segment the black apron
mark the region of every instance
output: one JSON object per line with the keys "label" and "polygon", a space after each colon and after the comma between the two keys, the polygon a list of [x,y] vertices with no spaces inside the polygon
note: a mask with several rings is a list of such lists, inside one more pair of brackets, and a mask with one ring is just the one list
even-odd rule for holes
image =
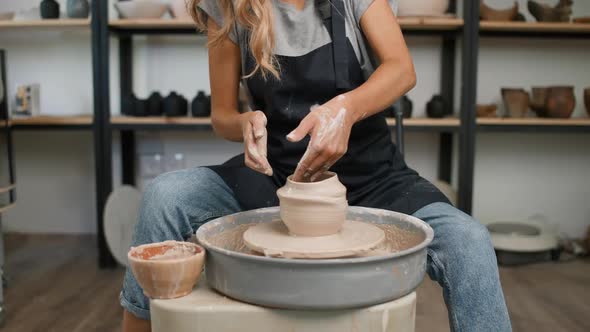
{"label": "black apron", "polygon": [[[309,137],[297,143],[287,142],[286,135],[296,128],[314,105],[320,105],[341,94],[356,88],[366,81],[351,44],[346,36],[345,19],[340,13],[345,13],[343,0],[332,0],[332,15],[323,19],[332,37],[332,42],[305,55],[296,57],[278,56],[281,70],[281,79],[263,78],[257,73],[246,81],[252,100],[253,107],[264,112],[267,118],[268,144],[268,160],[275,173],[270,177],[254,171],[245,166],[243,154],[235,157],[222,165],[209,167],[219,175],[233,191],[242,208],[246,210],[280,205],[275,191],[285,184],[287,177],[293,173],[309,142]],[[355,124],[351,131],[348,152],[330,169],[338,174],[340,180],[347,188],[347,198],[350,205],[380,208],[410,214],[431,203],[448,201],[442,193],[405,164],[402,156],[392,141],[390,131],[382,111]],[[250,72],[255,66],[255,60],[250,56],[245,60],[245,71]]]}

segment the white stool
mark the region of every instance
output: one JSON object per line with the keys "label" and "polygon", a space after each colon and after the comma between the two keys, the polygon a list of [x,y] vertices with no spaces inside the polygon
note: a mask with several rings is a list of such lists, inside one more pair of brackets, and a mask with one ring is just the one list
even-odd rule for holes
{"label": "white stool", "polygon": [[394,301],[361,309],[324,311],[320,310],[311,311],[271,309],[244,303],[228,298],[212,290],[206,286],[205,280],[201,280],[198,287],[189,295],[181,298],[169,300],[154,300],[150,301],[152,332],[275,332],[279,331],[308,332],[410,332],[415,331],[416,297],[415,292]]}

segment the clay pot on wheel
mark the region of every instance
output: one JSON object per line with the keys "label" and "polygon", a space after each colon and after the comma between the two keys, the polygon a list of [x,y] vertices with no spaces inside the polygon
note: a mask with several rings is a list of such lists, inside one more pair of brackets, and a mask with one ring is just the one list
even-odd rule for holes
{"label": "clay pot on wheel", "polygon": [[586,88],[584,91],[584,101],[586,109],[587,112],[590,117],[590,88]]}
{"label": "clay pot on wheel", "polygon": [[60,17],[60,7],[58,2],[54,0],[43,0],[40,5],[40,9],[41,17],[44,19],[56,19]]}
{"label": "clay pot on wheel", "polygon": [[515,21],[519,19],[519,7],[517,2],[514,2],[514,4],[511,8],[505,9],[495,9],[485,4],[484,1],[481,1],[480,8],[480,19],[486,21]]}
{"label": "clay pot on wheel", "polygon": [[515,117],[513,118],[525,117],[527,113],[529,105],[529,94],[523,89],[506,88],[502,88],[501,91],[508,118],[509,117]]}
{"label": "clay pot on wheel", "polygon": [[284,187],[280,188],[277,192],[278,197],[280,201],[280,216],[292,235],[310,237],[331,235],[340,231],[346,219],[347,209],[348,205],[346,197],[346,187],[340,183],[336,174],[332,172],[326,172],[318,181],[307,183],[293,181],[292,176],[288,177],[287,182]]}
{"label": "clay pot on wheel", "polygon": [[570,86],[555,86],[549,88],[547,92],[546,107],[546,113],[548,117],[555,118],[570,118],[575,108],[576,102],[574,91],[574,87]]}
{"label": "clay pot on wheel", "polygon": [[400,0],[398,4],[398,16],[443,16],[446,12],[448,8],[449,4],[449,0]]}
{"label": "clay pot on wheel", "polygon": [[143,245],[138,247],[132,247],[128,254],[128,258],[133,274],[143,290],[146,296],[155,299],[169,299],[181,297],[189,294],[199,279],[204,263],[205,251],[202,247],[190,242],[167,241],[163,242]]}

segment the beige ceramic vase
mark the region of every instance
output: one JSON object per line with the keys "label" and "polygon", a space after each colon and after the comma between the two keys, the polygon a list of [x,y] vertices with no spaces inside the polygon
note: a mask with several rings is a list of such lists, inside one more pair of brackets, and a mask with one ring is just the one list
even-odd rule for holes
{"label": "beige ceramic vase", "polygon": [[318,181],[309,183],[295,182],[289,177],[285,186],[276,191],[280,201],[280,216],[292,235],[310,237],[331,235],[340,231],[346,218],[348,204],[346,197],[346,188],[339,180],[336,174],[332,172],[326,172]]}
{"label": "beige ceramic vase", "polygon": [[164,242],[143,245],[138,247],[132,247],[128,254],[128,258],[133,274],[144,291],[144,293],[147,297],[155,299],[170,299],[184,296],[189,294],[199,279],[204,263],[205,251],[202,247],[190,242],[166,241]]}

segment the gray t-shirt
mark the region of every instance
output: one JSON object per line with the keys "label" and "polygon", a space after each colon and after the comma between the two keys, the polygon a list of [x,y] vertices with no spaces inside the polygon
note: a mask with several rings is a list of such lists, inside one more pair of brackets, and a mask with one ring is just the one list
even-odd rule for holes
{"label": "gray t-shirt", "polygon": [[[278,0],[272,0],[274,20],[275,46],[274,55],[295,57],[307,54],[331,42],[331,37],[322,19],[330,16],[330,0],[306,0],[303,10],[299,10],[291,4]],[[345,10],[346,34],[352,46],[366,79],[372,74],[376,66],[375,60],[360,27],[360,19],[374,0],[344,0]],[[223,12],[219,5],[217,0],[201,0],[197,6],[219,25],[223,25]],[[230,39],[239,45],[242,57],[242,67],[244,71],[244,61],[248,53],[247,31],[237,24],[230,33]],[[397,7],[397,0],[388,0],[395,13]]]}

